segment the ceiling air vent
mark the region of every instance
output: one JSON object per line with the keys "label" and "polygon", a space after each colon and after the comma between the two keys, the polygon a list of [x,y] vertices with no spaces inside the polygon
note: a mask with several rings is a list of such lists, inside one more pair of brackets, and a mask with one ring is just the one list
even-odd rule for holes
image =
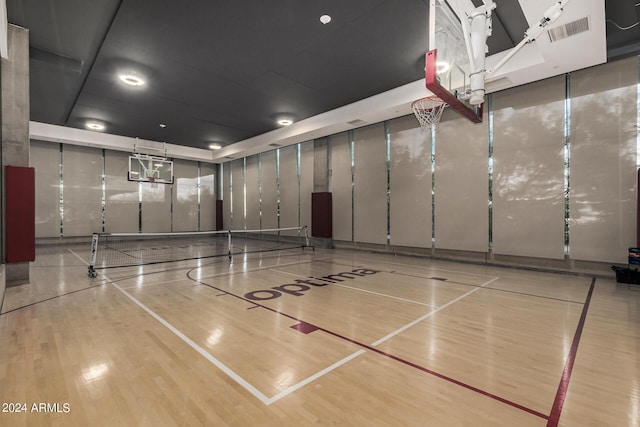
{"label": "ceiling air vent", "polygon": [[269,146],[272,147],[277,148],[282,147],[282,145],[275,143],[270,143]]}
{"label": "ceiling air vent", "polygon": [[580,33],[582,32],[589,31],[590,27],[588,17],[585,17],[578,20],[547,30],[547,34],[551,42],[555,42]]}
{"label": "ceiling air vent", "polygon": [[347,123],[352,126],[356,127],[365,125],[368,122],[358,119],[350,121],[347,122]]}

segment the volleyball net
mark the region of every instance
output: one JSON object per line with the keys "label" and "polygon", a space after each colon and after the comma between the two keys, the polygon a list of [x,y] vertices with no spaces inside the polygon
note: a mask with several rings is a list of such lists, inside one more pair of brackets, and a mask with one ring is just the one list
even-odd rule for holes
{"label": "volleyball net", "polygon": [[96,277],[98,269],[137,266],[226,256],[231,259],[234,255],[265,252],[309,247],[308,226],[298,227],[251,230],[236,230],[193,232],[151,233],[93,233],[92,238],[88,273],[90,277]]}

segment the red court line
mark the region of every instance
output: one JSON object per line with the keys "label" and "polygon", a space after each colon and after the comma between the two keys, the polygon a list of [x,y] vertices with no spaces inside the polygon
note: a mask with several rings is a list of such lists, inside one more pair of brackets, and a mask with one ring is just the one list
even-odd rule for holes
{"label": "red court line", "polygon": [[564,367],[561,379],[548,420],[547,427],[557,427],[558,425],[569,384],[571,375],[575,360],[588,309],[595,285],[596,278],[593,278],[591,284],[574,337],[570,351]]}
{"label": "red court line", "polygon": [[467,389],[515,408],[536,416],[543,419],[548,420],[548,416],[532,409],[478,388],[424,367],[409,361],[385,352],[371,346],[329,330],[312,324],[288,314],[258,303],[240,296],[223,290],[212,285],[191,277],[190,274],[194,269],[187,273],[187,277],[193,281],[216,290],[227,292],[228,295],[252,304],[251,309],[260,307],[277,314],[299,322],[307,324],[309,328],[314,328],[361,347],[416,369]]}

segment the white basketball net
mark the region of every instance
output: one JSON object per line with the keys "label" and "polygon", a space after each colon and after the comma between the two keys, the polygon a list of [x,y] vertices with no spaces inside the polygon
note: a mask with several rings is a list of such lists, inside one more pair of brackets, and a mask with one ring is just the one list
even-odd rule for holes
{"label": "white basketball net", "polygon": [[440,120],[444,109],[447,105],[446,103],[436,96],[428,96],[414,101],[411,106],[414,113],[421,126],[422,129],[435,129]]}

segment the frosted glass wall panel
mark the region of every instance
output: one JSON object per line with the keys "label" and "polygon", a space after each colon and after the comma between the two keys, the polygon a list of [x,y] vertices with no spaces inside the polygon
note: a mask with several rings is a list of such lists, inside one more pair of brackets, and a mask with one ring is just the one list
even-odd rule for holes
{"label": "frosted glass wall panel", "polygon": [[64,145],[63,150],[63,236],[88,236],[95,232],[102,232],[102,184],[103,162],[102,150],[94,148],[70,145]]}
{"label": "frosted glass wall panel", "polygon": [[171,232],[171,184],[158,184],[156,185],[142,181],[141,186],[142,196],[141,215],[142,232]]}
{"label": "frosted glass wall panel", "polygon": [[489,175],[488,171],[489,147],[488,125],[486,113],[481,124],[474,124],[451,109],[446,109],[436,132],[435,167],[435,191],[434,195],[435,211],[435,247],[441,249],[487,252],[489,245]]}
{"label": "frosted glass wall panel", "polygon": [[638,57],[627,59],[580,71],[571,74],[571,113],[570,252],[571,259],[590,260],[626,264],[628,247],[635,246],[636,226],[636,160]]}
{"label": "frosted glass wall panel", "polygon": [[488,248],[488,127],[486,114],[481,124],[475,124],[448,108],[444,113],[436,132],[435,164],[435,247],[445,249],[487,252]]}
{"label": "frosted glass wall panel", "polygon": [[386,140],[383,123],[354,130],[354,156],[355,160],[354,177],[354,240],[358,242],[386,244],[387,240],[387,176],[386,153]]}
{"label": "frosted glass wall panel", "polygon": [[389,121],[390,141],[390,219],[391,223],[390,232],[390,241],[392,245],[416,247],[431,247],[432,223],[432,198],[431,143],[430,132],[422,130],[414,116],[408,116]]}
{"label": "frosted glass wall panel", "polygon": [[202,163],[200,167],[200,215],[199,222],[201,231],[215,230],[216,226],[216,203],[215,180],[215,166],[211,164]]}
{"label": "frosted glass wall panel", "polygon": [[139,184],[128,180],[129,162],[129,153],[113,151],[106,151],[105,156],[105,232],[139,232]]}
{"label": "frosted glass wall panel", "polygon": [[[297,227],[299,224],[299,185],[297,165],[297,145],[293,145],[288,147],[280,149],[279,173],[279,178],[280,185],[279,189],[280,197],[280,226],[284,228],[287,227]],[[282,232],[286,235],[297,235],[297,232]]]}
{"label": "frosted glass wall panel", "polygon": [[309,227],[308,232],[311,236],[311,221],[312,195],[314,187],[314,141],[310,141],[300,144],[300,225]]}
{"label": "frosted glass wall panel", "polygon": [[494,164],[493,187],[493,247],[496,254],[564,259],[564,168],[565,122],[564,118],[565,100],[565,77],[561,76],[500,92],[494,95],[494,145],[493,152]]}
{"label": "frosted glass wall panel", "polygon": [[60,211],[59,207],[60,199],[59,187],[60,177],[60,145],[56,143],[46,142],[30,141],[30,166],[35,168],[35,235],[37,238],[46,237],[60,237]]}
{"label": "frosted glass wall panel", "polygon": [[232,228],[232,211],[231,213],[232,205],[232,194],[231,187],[232,187],[231,176],[232,176],[231,171],[232,167],[230,162],[222,164],[223,184],[222,182],[223,192],[223,229],[227,230]]}
{"label": "frosted glass wall panel", "polygon": [[172,194],[173,202],[172,229],[174,232],[187,231],[198,231],[198,166],[197,162],[176,159],[174,162],[174,181]]}
{"label": "frosted glass wall panel", "polygon": [[348,138],[348,133],[341,133],[329,137],[329,145],[331,160],[331,185],[333,216],[332,220],[333,226],[333,240],[352,241],[352,184],[351,161],[350,142]]}
{"label": "frosted glass wall panel", "polygon": [[245,229],[245,209],[244,186],[244,160],[235,160],[231,162],[232,188],[232,209],[231,228],[236,230]]}
{"label": "frosted glass wall panel", "polygon": [[260,202],[260,189],[259,166],[259,157],[256,155],[246,158],[246,171],[245,175],[246,185],[246,228],[250,230],[260,229],[260,213],[261,209]]}
{"label": "frosted glass wall panel", "polygon": [[278,227],[278,194],[276,168],[276,151],[271,151],[260,154],[261,165],[262,211],[262,219],[261,223],[263,229],[270,229]]}

